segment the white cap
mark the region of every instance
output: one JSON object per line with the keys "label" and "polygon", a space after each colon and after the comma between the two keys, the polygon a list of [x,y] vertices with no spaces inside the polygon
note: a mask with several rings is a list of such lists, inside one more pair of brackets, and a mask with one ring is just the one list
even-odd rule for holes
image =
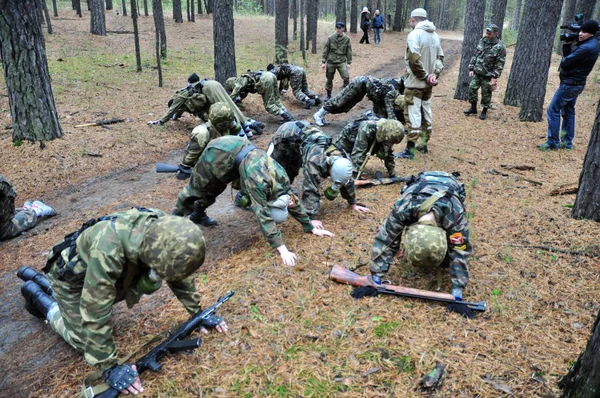
{"label": "white cap", "polygon": [[363,8],[363,9],[361,13],[368,12],[369,12],[368,7],[366,6],[364,7]]}
{"label": "white cap", "polygon": [[421,8],[417,8],[412,11],[410,16],[413,17],[418,17],[427,18],[427,12],[425,9]]}

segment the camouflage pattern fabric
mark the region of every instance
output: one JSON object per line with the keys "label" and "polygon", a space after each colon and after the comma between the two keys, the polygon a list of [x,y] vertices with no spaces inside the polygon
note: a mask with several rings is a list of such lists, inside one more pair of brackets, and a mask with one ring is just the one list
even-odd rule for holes
{"label": "camouflage pattern fabric", "polygon": [[385,118],[395,120],[397,119],[394,109],[395,101],[399,94],[393,85],[387,83],[381,79],[371,78],[371,84],[367,84],[367,98],[373,103],[373,113],[380,118]]}
{"label": "camouflage pattern fabric", "polygon": [[408,130],[407,137],[407,141],[415,142],[417,148],[421,148],[429,142],[432,132],[432,114],[431,110],[432,88],[427,86],[425,89],[406,88],[404,95],[404,115],[406,123],[405,126]]}
{"label": "camouflage pattern fabric", "polygon": [[481,86],[481,103],[484,108],[490,108],[491,106],[492,94],[493,90],[491,81],[492,77],[489,77],[477,74],[474,74],[469,84],[468,101],[471,103],[478,103],[478,90]]}
{"label": "camouflage pattern fabric", "polygon": [[350,110],[366,96],[373,104],[373,111],[376,116],[385,118],[396,119],[394,111],[394,104],[398,93],[392,85],[383,83],[380,79],[369,76],[358,76],[351,80],[348,86],[347,86],[335,96],[324,104],[324,109],[332,114],[345,113]]}
{"label": "camouflage pattern fabric", "polygon": [[332,114],[345,113],[352,109],[353,107],[363,99],[367,92],[367,85],[369,80],[369,76],[358,76],[353,79],[350,82],[347,86],[332,98],[324,103],[323,107],[327,112]]}
{"label": "camouflage pattern fabric", "polygon": [[[76,247],[68,247],[62,251],[56,260],[47,264],[49,268],[48,277],[54,291],[60,312],[50,319],[50,326],[76,349],[85,353],[85,358],[88,363],[103,370],[117,363],[117,353],[111,321],[113,303],[125,300],[129,308],[139,301],[141,295],[135,288],[137,280],[150,270],[140,260],[140,249],[143,243],[147,228],[157,219],[166,215],[162,211],[149,209],[139,210],[131,210],[112,214],[110,219],[99,222],[83,231],[76,241]],[[200,310],[200,298],[196,290],[193,276],[176,282],[167,282],[170,288],[189,313],[194,314]],[[124,285],[126,278],[132,278],[129,288]]]}
{"label": "camouflage pattern fabric", "polygon": [[[395,255],[400,247],[402,233],[406,227],[416,223],[419,218],[419,209],[423,202],[439,191],[438,185],[426,185],[417,193],[418,184],[413,184],[405,191],[394,205],[390,213],[379,230],[374,240],[371,257],[370,268],[372,273],[382,276],[387,273]],[[437,226],[445,230],[448,238],[448,256],[449,268],[452,285],[454,287],[464,288],[468,283],[469,275],[467,264],[467,258],[472,252],[469,229],[464,207],[460,200],[454,195],[450,197],[444,196],[435,202],[431,209],[435,215]]]}
{"label": "camouflage pattern fabric", "polygon": [[0,241],[9,239],[18,235],[34,227],[37,223],[37,216],[33,210],[25,208],[21,208],[15,209],[14,204],[16,193],[10,183],[0,174]]}
{"label": "camouflage pattern fabric", "polygon": [[[306,128],[317,128],[306,122],[291,121],[282,124],[273,135],[271,142],[274,148],[271,155],[284,169],[292,185],[302,166],[302,155],[301,151],[303,139],[303,130]],[[304,126],[299,128],[298,123]]]}
{"label": "camouflage pattern fabric", "polygon": [[277,78],[273,73],[265,71],[261,71],[259,72],[251,72],[244,74],[234,81],[234,87],[230,97],[234,100],[239,94],[241,99],[244,93],[257,93],[261,95],[265,109],[271,114],[278,117],[286,109],[281,102],[277,85]]}
{"label": "camouflage pattern fabric", "polygon": [[405,253],[409,264],[418,267],[432,268],[440,266],[446,257],[448,246],[446,232],[442,229],[434,225],[421,224],[420,222],[407,227],[405,237]]}
{"label": "camouflage pattern fabric", "polygon": [[322,59],[322,64],[345,64],[350,65],[352,62],[352,50],[350,38],[345,34],[338,36],[336,32],[328,38],[323,50]]}
{"label": "camouflage pattern fabric", "polygon": [[228,135],[237,135],[237,128],[232,127],[231,129],[221,132],[214,127],[210,121],[194,128],[191,134],[191,138],[186,147],[186,151],[182,160],[181,165],[188,167],[192,167],[196,164],[202,153],[210,141],[216,138]]}
{"label": "camouflage pattern fabric", "polygon": [[503,42],[497,37],[490,41],[487,37],[483,37],[478,43],[476,53],[471,59],[468,67],[469,71],[473,71],[477,75],[488,77],[498,78],[501,76],[504,66],[506,58],[506,50]]}
{"label": "camouflage pattern fabric", "polygon": [[196,116],[206,119],[206,114],[211,104],[207,102],[207,98],[202,92],[202,86],[201,82],[197,82],[177,91],[172,99],[172,103],[166,113],[159,119],[163,124],[168,122],[173,116],[180,117],[185,111]]}
{"label": "camouflage pattern fabric", "polygon": [[246,123],[247,119],[229,96],[223,87],[220,83],[214,80],[206,80],[203,85],[202,92],[206,97],[208,101],[208,108],[209,106],[218,102],[223,102],[227,103],[232,111],[237,122],[242,126]]}
{"label": "camouflage pattern fabric", "polygon": [[290,83],[295,97],[300,101],[305,102],[309,99],[314,99],[316,96],[308,87],[305,69],[298,66],[290,64],[282,64],[271,71],[277,76],[277,79],[284,82],[283,88],[288,89],[288,82]]}

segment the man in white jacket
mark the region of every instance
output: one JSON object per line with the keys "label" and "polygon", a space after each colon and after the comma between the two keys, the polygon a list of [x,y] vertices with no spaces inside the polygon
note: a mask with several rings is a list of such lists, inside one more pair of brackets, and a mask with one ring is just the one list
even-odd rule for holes
{"label": "man in white jacket", "polygon": [[410,24],[414,28],[408,35],[405,59],[406,67],[404,100],[405,100],[404,110],[407,130],[407,147],[403,152],[396,154],[397,157],[409,159],[413,159],[415,149],[424,153],[428,151],[427,146],[432,130],[432,113],[431,109],[432,87],[438,84],[437,78],[443,69],[443,51],[440,44],[439,36],[435,32],[436,28],[432,22],[427,19],[427,11],[421,8],[417,8],[411,12]]}

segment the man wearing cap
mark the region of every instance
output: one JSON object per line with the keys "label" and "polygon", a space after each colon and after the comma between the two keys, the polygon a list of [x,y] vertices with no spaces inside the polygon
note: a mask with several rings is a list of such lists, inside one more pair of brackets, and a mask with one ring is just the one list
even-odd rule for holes
{"label": "man wearing cap", "polygon": [[344,32],[345,26],[344,22],[338,21],[335,26],[336,32],[328,38],[323,50],[322,59],[322,69],[326,71],[326,82],[327,100],[331,99],[331,94],[333,86],[333,78],[337,70],[343,80],[343,87],[347,86],[350,80],[349,75],[349,71],[352,60],[352,49],[350,39]]}
{"label": "man wearing cap", "polygon": [[410,24],[414,29],[407,35],[407,45],[405,57],[406,67],[406,73],[404,98],[405,104],[404,109],[406,124],[408,131],[406,149],[395,156],[402,158],[413,159],[415,149],[427,154],[428,149],[427,145],[432,132],[432,112],[431,107],[432,87],[438,84],[438,78],[443,69],[443,61],[444,55],[440,42],[439,36],[435,33],[436,27],[431,21],[427,20],[427,12],[420,7],[411,12]]}
{"label": "man wearing cap", "polygon": [[[560,83],[547,110],[548,130],[546,142],[537,146],[541,150],[572,149],[574,136],[575,122],[575,105],[578,97],[584,89],[587,77],[593,68],[599,55],[598,41],[594,36],[599,31],[598,21],[590,20],[582,24],[579,34],[578,41],[574,50],[570,52],[570,46],[563,46],[563,57],[560,64]],[[563,119],[561,129],[561,115]]]}
{"label": "man wearing cap", "polygon": [[472,106],[463,113],[467,115],[477,114],[478,89],[481,87],[481,101],[483,109],[479,117],[482,121],[487,118],[487,112],[491,105],[492,91],[496,90],[497,84],[497,80],[500,76],[504,67],[506,56],[506,50],[503,42],[498,37],[498,26],[494,24],[490,24],[486,27],[485,36],[478,42],[476,53],[471,59],[468,67],[471,80],[469,87],[468,99]]}

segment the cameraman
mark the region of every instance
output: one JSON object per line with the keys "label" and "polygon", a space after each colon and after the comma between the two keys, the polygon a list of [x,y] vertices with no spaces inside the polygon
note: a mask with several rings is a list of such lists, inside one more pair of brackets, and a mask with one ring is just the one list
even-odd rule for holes
{"label": "cameraman", "polygon": [[[560,84],[547,110],[548,128],[547,141],[537,146],[540,150],[572,149],[575,124],[575,106],[577,98],[584,89],[587,77],[592,70],[600,52],[598,40],[594,36],[599,30],[598,21],[590,20],[581,25],[576,47],[572,52],[568,51],[567,46],[563,47],[564,56],[560,64]],[[561,130],[560,119],[562,114],[563,120]]]}

